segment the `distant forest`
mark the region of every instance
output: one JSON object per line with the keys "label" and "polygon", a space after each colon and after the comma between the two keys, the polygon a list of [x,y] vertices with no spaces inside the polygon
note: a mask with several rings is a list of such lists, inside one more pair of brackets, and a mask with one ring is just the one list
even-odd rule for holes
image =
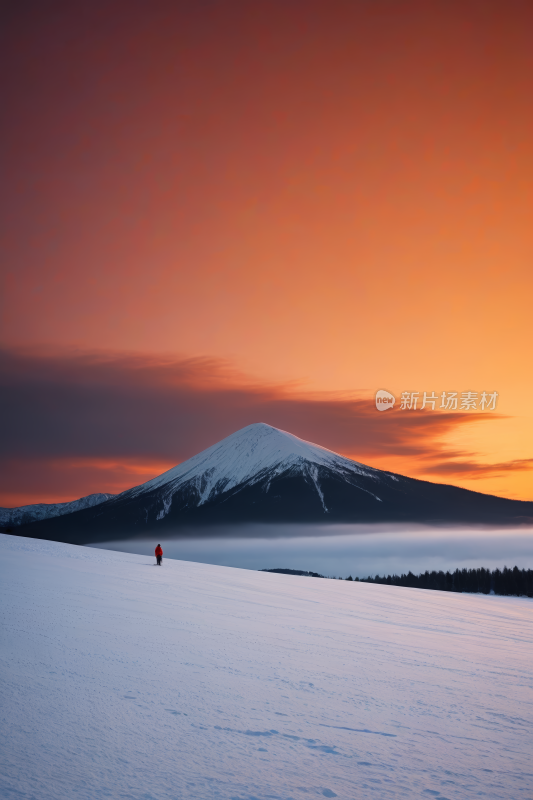
{"label": "distant forest", "polygon": [[454,573],[439,571],[434,571],[416,575],[410,572],[401,576],[395,575],[369,577],[361,580],[364,582],[452,592],[460,592],[505,595],[533,597],[533,570],[520,569],[516,567],[492,570],[483,568],[471,569],[456,569]]}
{"label": "distant forest", "polygon": [[[520,570],[516,565],[514,568],[507,568],[491,570],[483,568],[471,569],[457,569],[453,572],[433,571],[415,575],[411,572],[400,575],[379,576],[353,579],[350,575],[346,580],[440,591],[490,594],[533,597],[533,570],[529,569]],[[327,577],[316,573],[285,569],[262,570],[265,571],[285,574],[302,575],[323,578]]]}

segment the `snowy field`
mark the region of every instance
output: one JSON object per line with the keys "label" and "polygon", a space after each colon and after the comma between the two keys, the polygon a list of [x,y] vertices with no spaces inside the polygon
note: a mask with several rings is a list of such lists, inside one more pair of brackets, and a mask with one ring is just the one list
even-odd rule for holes
{"label": "snowy field", "polygon": [[0,535],[1,630],[0,797],[16,800],[83,800],[87,798],[126,798],[134,800],[176,800],[180,798],[253,800],[331,798],[431,798],[464,800],[468,798],[533,798],[533,601],[527,599],[453,594],[261,573],[166,559],[159,569],[150,557]]}

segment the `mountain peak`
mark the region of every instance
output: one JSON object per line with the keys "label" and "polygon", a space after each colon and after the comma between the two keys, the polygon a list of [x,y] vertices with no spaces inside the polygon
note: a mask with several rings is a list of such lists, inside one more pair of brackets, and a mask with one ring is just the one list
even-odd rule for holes
{"label": "mountain peak", "polygon": [[273,477],[289,469],[300,468],[310,469],[323,466],[343,472],[349,471],[367,475],[376,471],[324,448],[261,421],[246,426],[188,460],[146,483],[127,492],[129,496],[163,488],[168,489],[169,496],[179,489],[186,483],[196,483],[200,495],[199,506],[216,494],[232,489],[241,484],[253,484],[267,476]]}
{"label": "mountain peak", "polygon": [[244,427],[222,440],[220,441],[227,441],[235,437],[251,438],[273,436],[288,437],[291,439],[298,441],[306,441],[301,439],[288,432],[263,422],[257,422]]}
{"label": "mountain peak", "polygon": [[273,426],[263,422],[258,422],[256,423],[252,423],[236,432],[237,433],[245,431],[260,430],[264,430],[265,432],[272,431],[284,432],[279,429]]}

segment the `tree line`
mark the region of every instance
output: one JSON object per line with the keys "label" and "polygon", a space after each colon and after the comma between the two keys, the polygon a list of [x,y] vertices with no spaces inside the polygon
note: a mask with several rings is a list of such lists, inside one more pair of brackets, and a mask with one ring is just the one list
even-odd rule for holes
{"label": "tree line", "polygon": [[416,576],[410,571],[406,574],[369,577],[360,579],[349,576],[346,580],[350,580],[386,585],[390,585],[441,591],[475,593],[533,597],[533,570],[529,569],[509,568],[504,566],[503,570],[497,569],[491,570],[483,568],[465,569],[457,569],[453,572],[427,571]]}

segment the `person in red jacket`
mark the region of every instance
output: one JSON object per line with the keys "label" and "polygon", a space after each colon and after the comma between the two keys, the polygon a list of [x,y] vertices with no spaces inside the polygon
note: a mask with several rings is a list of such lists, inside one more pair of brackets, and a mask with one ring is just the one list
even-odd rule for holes
{"label": "person in red jacket", "polygon": [[162,561],[163,553],[163,551],[160,544],[159,543],[155,549],[155,553],[157,561],[157,565],[161,565]]}

